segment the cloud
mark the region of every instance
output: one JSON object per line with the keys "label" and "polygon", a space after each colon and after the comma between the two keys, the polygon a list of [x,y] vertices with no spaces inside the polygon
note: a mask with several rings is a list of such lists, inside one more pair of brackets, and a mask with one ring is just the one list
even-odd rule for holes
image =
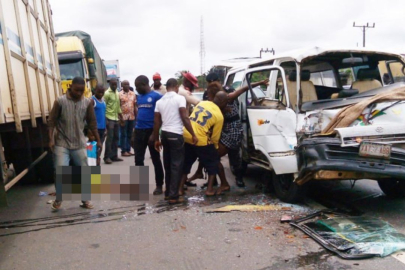
{"label": "cloud", "polygon": [[352,27],[354,21],[359,24],[376,22],[376,28],[367,30],[366,43],[371,46],[400,49],[405,52],[405,17],[403,13],[405,1],[399,0],[388,0],[384,1],[372,0],[351,1],[347,0],[309,0],[305,1],[295,0],[251,0],[247,1],[235,0],[195,0],[191,1],[173,0],[139,0],[135,1],[119,0],[50,0],[53,11],[54,27],[56,32],[82,30],[90,34],[102,58],[106,60],[116,59],[120,61],[122,79],[127,79],[133,84],[135,77],[141,74],[151,77],[156,72],[160,72],[164,81],[173,76],[179,70],[189,70],[196,75],[200,75],[200,17],[204,16],[204,25],[206,56],[206,69],[221,60],[238,57],[257,57],[261,48],[275,48],[276,54],[297,48],[317,46],[348,47],[362,46],[362,33],[360,29]]}

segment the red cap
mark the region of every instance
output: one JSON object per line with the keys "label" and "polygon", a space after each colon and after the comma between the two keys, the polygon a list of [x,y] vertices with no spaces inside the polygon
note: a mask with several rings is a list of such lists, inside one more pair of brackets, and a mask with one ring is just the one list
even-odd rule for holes
{"label": "red cap", "polygon": [[200,87],[198,86],[198,82],[197,78],[191,73],[189,72],[186,72],[182,73],[182,74],[184,78],[185,78],[192,83],[195,87]]}
{"label": "red cap", "polygon": [[153,76],[153,80],[157,80],[155,79],[161,80],[161,77],[159,73],[157,71]]}

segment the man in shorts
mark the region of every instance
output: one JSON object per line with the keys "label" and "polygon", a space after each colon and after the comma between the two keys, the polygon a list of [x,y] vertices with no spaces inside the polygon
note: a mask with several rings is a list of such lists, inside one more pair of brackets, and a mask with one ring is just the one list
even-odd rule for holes
{"label": "man in shorts", "polygon": [[198,158],[207,171],[209,176],[208,181],[208,186],[206,192],[205,191],[206,196],[212,196],[216,193],[213,188],[213,184],[215,177],[218,172],[218,167],[220,160],[217,149],[223,125],[224,119],[221,111],[227,106],[227,95],[224,91],[220,91],[215,96],[214,101],[202,101],[195,107],[190,117],[192,127],[198,140],[197,144],[193,146],[192,136],[186,129],[184,130],[185,150],[185,155],[182,180],[179,189],[179,195],[183,195],[184,191],[183,187],[193,164]]}

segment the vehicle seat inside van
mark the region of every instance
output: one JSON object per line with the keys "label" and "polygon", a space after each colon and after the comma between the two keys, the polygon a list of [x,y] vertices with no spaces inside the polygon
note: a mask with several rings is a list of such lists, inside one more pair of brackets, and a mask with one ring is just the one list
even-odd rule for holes
{"label": "vehicle seat inside van", "polygon": [[[310,71],[308,70],[302,70],[301,75],[301,84],[302,98],[302,102],[312,101],[314,100],[318,100],[318,99],[315,87],[311,81],[310,80]],[[287,87],[289,94],[290,102],[292,106],[293,109],[295,109],[297,104],[296,105],[297,99],[296,83],[297,75],[295,70],[290,73],[290,74],[287,81]]]}
{"label": "vehicle seat inside van", "polygon": [[359,69],[357,75],[357,79],[356,81],[352,83],[351,89],[355,89],[359,90],[359,94],[360,93],[370,90],[382,87],[382,85],[380,81],[375,78],[379,77],[378,71],[374,69]]}

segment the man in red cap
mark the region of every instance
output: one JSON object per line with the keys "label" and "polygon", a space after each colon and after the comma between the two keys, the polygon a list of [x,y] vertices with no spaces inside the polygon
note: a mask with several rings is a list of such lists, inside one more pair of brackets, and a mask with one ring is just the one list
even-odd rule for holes
{"label": "man in red cap", "polygon": [[187,104],[186,110],[189,114],[190,112],[190,106],[192,105],[196,105],[201,101],[190,93],[193,92],[193,91],[195,87],[198,87],[198,81],[197,79],[192,73],[188,72],[184,72],[182,73],[183,77],[183,83],[179,88],[178,94],[183,96],[186,98]]}
{"label": "man in red cap", "polygon": [[161,82],[161,78],[160,74],[156,72],[153,76],[153,80],[154,82],[151,87],[154,91],[159,93],[159,94],[163,95],[167,92],[166,88]]}

